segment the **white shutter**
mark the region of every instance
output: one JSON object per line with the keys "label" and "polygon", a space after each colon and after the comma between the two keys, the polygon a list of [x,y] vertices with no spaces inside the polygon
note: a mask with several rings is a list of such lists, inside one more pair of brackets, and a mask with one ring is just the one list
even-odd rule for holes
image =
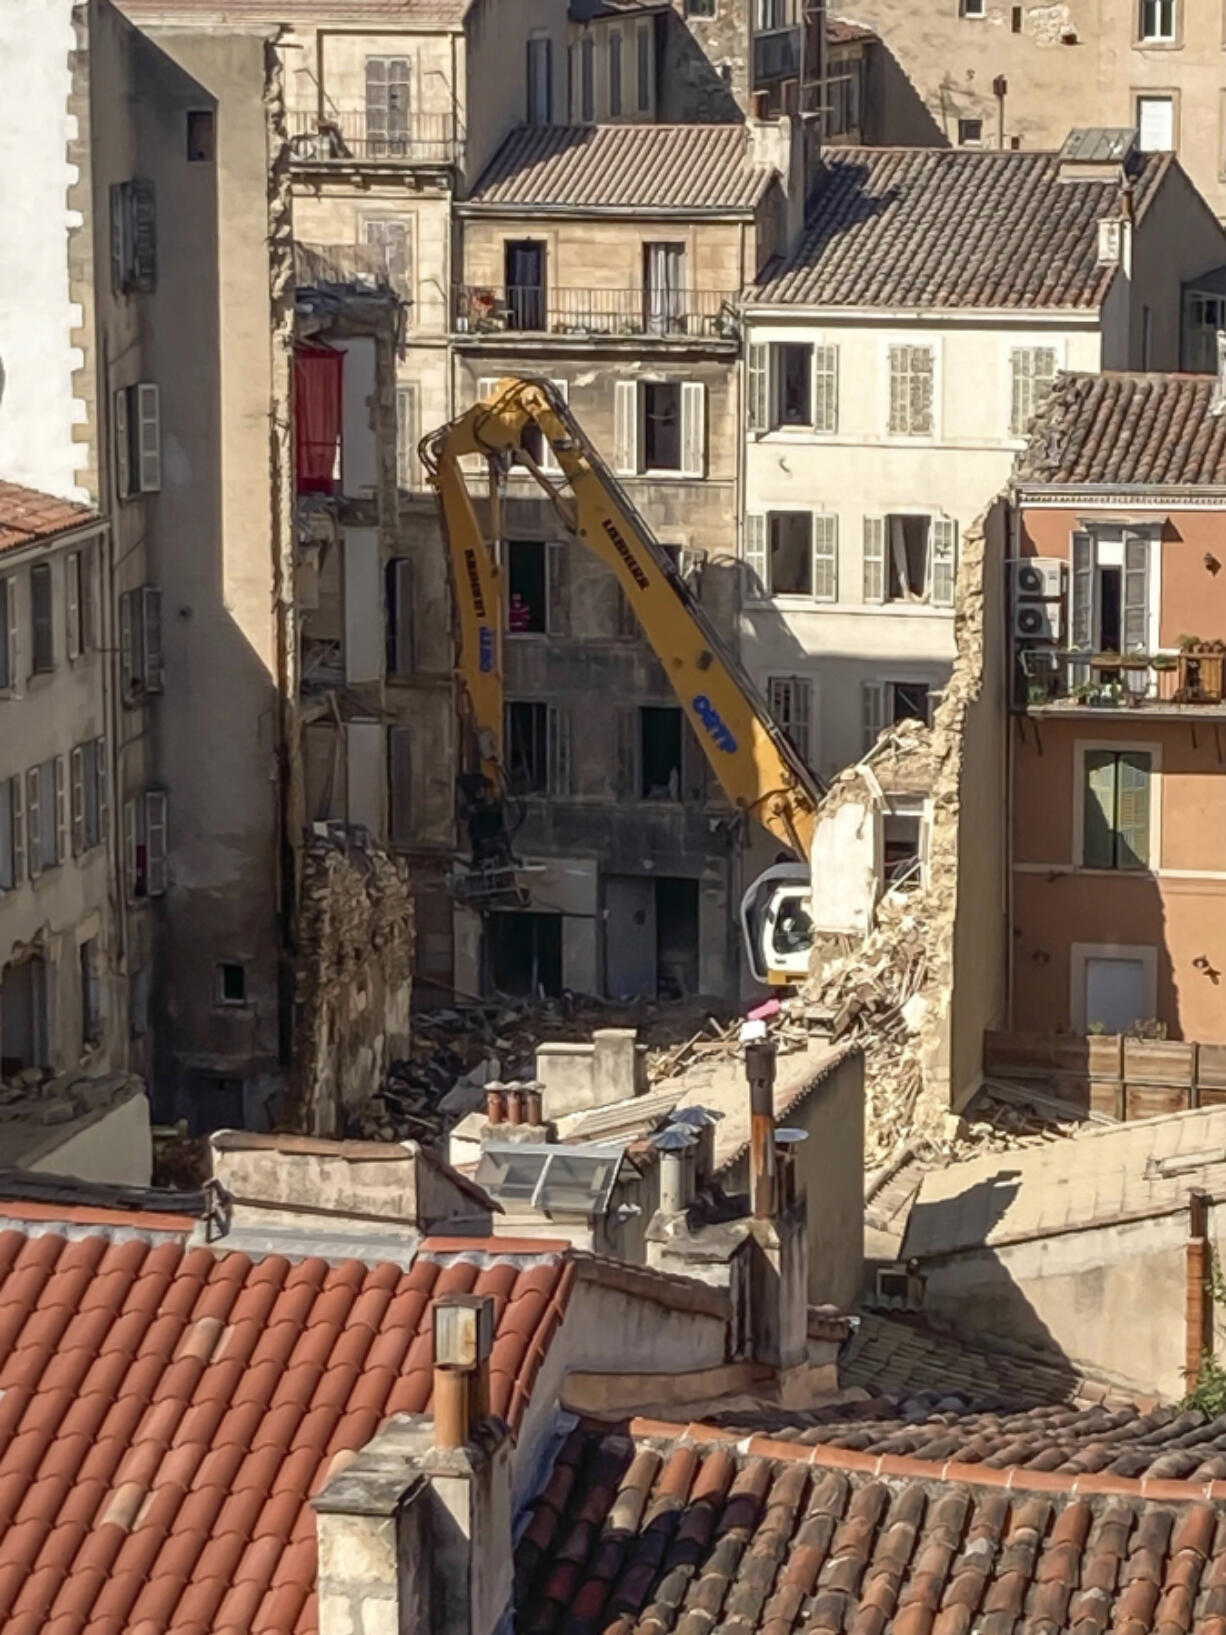
{"label": "white shutter", "polygon": [[71,821],[73,854],[78,857],[85,849],[85,760],[84,749],[78,745],[71,752]]}
{"label": "white shutter", "polygon": [[12,796],[13,881],[15,886],[21,883],[25,873],[26,851],[26,826],[23,778],[19,773],[10,780]]}
{"label": "white shutter", "polygon": [[94,743],[94,773],[96,781],[98,821],[98,839],[100,843],[106,840],[109,827],[109,771],[107,759],[108,746],[106,737],[98,737]]}
{"label": "white shutter", "polygon": [[150,791],[145,794],[146,875],[146,894],[151,897],[163,895],[166,890],[167,828],[167,798],[164,792]]}
{"label": "white shutter", "polygon": [[863,597],[865,602],[882,603],[885,599],[885,518],[866,516],[863,522]]}
{"label": "white shutter", "polygon": [[866,753],[875,743],[884,723],[885,705],[885,689],[887,684],[880,682],[863,682],[862,687],[862,704],[863,748]]}
{"label": "white shutter", "polygon": [[829,345],[814,347],[814,376],[813,429],[818,432],[833,433],[838,430],[838,346]]}
{"label": "white shutter", "polygon": [[838,567],[837,516],[827,513],[816,513],[813,518],[813,591],[815,600],[833,602],[838,600]]}
{"label": "white shutter", "polygon": [[931,577],[931,605],[942,607],[953,607],[956,573],[956,522],[951,518],[932,518],[930,526]]}
{"label": "white shutter", "polygon": [[137,895],[139,832],[137,799],[129,799],[124,806],[124,863],[126,879],[126,893],[129,901],[134,901]]}
{"label": "white shutter", "polygon": [[705,470],[705,387],[702,382],[682,382],[681,391],[681,473],[688,476],[702,477]]}
{"label": "white shutter", "polygon": [[127,498],[133,491],[131,477],[130,458],[131,454],[128,388],[120,388],[114,394],[114,426],[116,483],[119,498]]}
{"label": "white shutter", "polygon": [[43,871],[41,817],[41,779],[39,766],[29,769],[26,775],[26,807],[28,866],[31,880],[37,879]]}
{"label": "white shutter", "polygon": [[[541,468],[545,473],[556,476],[561,475],[561,469],[552,445],[542,432],[542,451]],[[551,384],[563,402],[568,402],[568,393],[569,383],[565,380],[551,380]]]}
{"label": "white shutter", "polygon": [[615,469],[619,474],[632,475],[637,473],[639,465],[638,408],[639,387],[636,381],[619,380],[615,384],[615,412],[614,455]]}
{"label": "white shutter", "polygon": [[1124,536],[1123,595],[1122,602],[1121,649],[1124,653],[1143,651],[1147,648],[1149,563],[1150,541],[1145,534],[1126,531]]}
{"label": "white shutter", "polygon": [[477,400],[483,402],[490,402],[495,396],[499,377],[479,377],[477,383]]}
{"label": "white shutter", "polygon": [[748,349],[747,370],[747,426],[750,431],[763,432],[770,429],[770,368],[771,348],[764,344],[751,344]]}
{"label": "white shutter", "polygon": [[1087,531],[1074,531],[1072,538],[1072,559],[1070,623],[1071,643],[1074,650],[1089,651],[1093,645],[1095,625],[1095,556],[1092,535]]}
{"label": "white shutter", "polygon": [[136,398],[138,433],[138,488],[141,493],[159,492],[161,487],[160,420],[159,388],[155,383],[141,383],[136,388]]}
{"label": "white shutter", "polygon": [[3,634],[6,645],[6,661],[5,684],[8,690],[16,694],[19,690],[19,666],[16,579],[10,578],[3,581],[4,589],[5,628]]}
{"label": "white shutter", "polygon": [[83,648],[81,614],[82,561],[81,552],[68,552],[65,558],[65,583],[66,649],[67,657],[70,661],[80,658]]}
{"label": "white shutter", "polygon": [[140,592],[142,625],[144,686],[147,693],[159,693],[163,691],[164,679],[161,614],[161,588],[146,585]]}
{"label": "white shutter", "polygon": [[752,599],[765,599],[771,595],[767,541],[767,516],[761,513],[747,513],[744,522],[744,559],[750,575],[748,594]]}
{"label": "white shutter", "polygon": [[62,863],[68,855],[68,814],[65,784],[65,756],[59,755],[54,758],[53,766],[56,864]]}

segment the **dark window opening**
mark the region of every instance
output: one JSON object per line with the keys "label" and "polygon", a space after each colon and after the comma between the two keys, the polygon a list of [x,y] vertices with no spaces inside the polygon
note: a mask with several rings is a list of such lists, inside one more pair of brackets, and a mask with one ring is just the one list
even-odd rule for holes
{"label": "dark window opening", "polygon": [[506,320],[508,329],[539,331],[545,328],[545,301],[546,245],[538,241],[507,241],[504,247],[504,279],[507,311]]}
{"label": "dark window opening", "polygon": [[580,93],[581,107],[580,118],[583,123],[592,123],[595,118],[595,42],[592,34],[585,34],[580,44],[580,62],[581,82]]}
{"label": "dark window opening", "polygon": [[959,146],[978,146],[982,143],[983,135],[983,120],[978,118],[960,118],[957,123],[957,137]]}
{"label": "dark window opening", "polygon": [[245,1005],[247,1001],[246,969],[242,963],[233,961],[222,961],[218,967],[218,999],[222,1005]]}
{"label": "dark window opening", "polygon": [[887,600],[922,600],[927,596],[930,520],[927,516],[907,515],[891,515],[887,520],[887,547],[888,567]]}
{"label": "dark window opening", "polygon": [[496,991],[510,995],[539,997],[560,995],[562,987],[562,915],[554,913],[518,912],[494,912],[487,917],[487,966],[489,983]]}
{"label": "dark window opening", "polygon": [[644,414],[644,442],[645,464],[648,471],[680,470],[681,464],[681,387],[679,382],[645,383],[643,390]]}
{"label": "dark window opening", "polygon": [[657,997],[662,1000],[685,999],[700,992],[699,967],[699,897],[697,879],[659,878],[656,883]]}
{"label": "dark window opening", "polygon": [[6,967],[0,977],[0,1075],[7,1078],[27,1068],[50,1068],[47,1017],[47,968],[42,958],[34,957]]}
{"label": "dark window opening", "polygon": [[36,674],[49,672],[54,669],[53,602],[51,568],[49,564],[36,564],[30,571],[31,620],[32,628],[32,671]]}
{"label": "dark window opening", "polygon": [[883,856],[884,876],[887,883],[901,880],[914,875],[920,856],[920,813],[896,812],[885,816],[883,824]]}
{"label": "dark window opening", "polygon": [[190,1082],[188,1116],[190,1133],[200,1135],[226,1128],[243,1128],[246,1124],[244,1082],[242,1078],[199,1073],[193,1074]]}
{"label": "dark window opening", "polygon": [[895,682],[892,687],[893,708],[891,721],[896,724],[904,720],[913,719],[925,722],[929,721],[930,699],[930,690],[927,683],[913,682]]}
{"label": "dark window opening", "polygon": [[548,787],[548,706],[543,703],[516,702],[507,704],[506,723],[506,756],[508,773],[512,789],[521,794],[546,791]]}
{"label": "dark window opening", "polygon": [[813,349],[810,345],[783,344],[776,349],[777,386],[778,392],[777,418],[779,425],[811,425],[813,421],[812,399]]}
{"label": "dark window opening", "polygon": [[532,125],[549,125],[552,119],[552,41],[538,38],[527,41],[527,109],[528,123]]}
{"label": "dark window opening", "polygon": [[547,629],[547,548],[544,542],[511,541],[508,545],[508,629],[511,634],[544,634]]}
{"label": "dark window opening", "polygon": [[90,938],[79,946],[79,968],[82,1044],[83,1048],[98,1043],[102,1036],[101,999],[97,967],[97,940]]}
{"label": "dark window opening", "polygon": [[398,556],[388,561],[385,571],[386,650],[386,666],[389,677],[403,677],[411,675],[414,669],[412,578],[413,560]]}
{"label": "dark window opening", "polygon": [[1100,651],[1106,653],[1117,653],[1121,651],[1122,630],[1123,570],[1116,566],[1099,567]]}
{"label": "dark window opening", "polygon": [[189,162],[212,162],[215,157],[215,116],[213,110],[189,110],[187,114],[187,158]]}
{"label": "dark window opening", "polygon": [[769,518],[770,586],[772,594],[812,595],[813,588],[812,514],[806,511],[772,513]]}
{"label": "dark window opening", "polygon": [[679,800],[681,796],[683,723],[682,711],[676,707],[647,707],[640,708],[640,739],[641,797],[652,800]]}

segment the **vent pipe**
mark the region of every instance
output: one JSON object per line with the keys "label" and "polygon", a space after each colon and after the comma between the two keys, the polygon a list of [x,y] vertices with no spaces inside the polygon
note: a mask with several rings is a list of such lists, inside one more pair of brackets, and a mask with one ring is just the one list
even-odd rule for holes
{"label": "vent pipe", "polygon": [[751,1123],[750,1144],[750,1188],[752,1213],[757,1220],[774,1219],[777,1209],[777,1161],[774,1112],[774,1089],[776,1070],[776,1041],[767,1035],[764,1022],[744,1024],[741,1037],[745,1045],[745,1069],[749,1086]]}

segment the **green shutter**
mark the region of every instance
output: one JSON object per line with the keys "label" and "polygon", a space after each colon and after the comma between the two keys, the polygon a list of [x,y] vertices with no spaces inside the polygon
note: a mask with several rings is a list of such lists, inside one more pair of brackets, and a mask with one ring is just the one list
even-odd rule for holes
{"label": "green shutter", "polygon": [[1085,788],[1084,793],[1083,863],[1085,867],[1112,868],[1115,861],[1115,755],[1113,751],[1086,751],[1084,761]]}
{"label": "green shutter", "polygon": [[1151,757],[1145,753],[1125,751],[1118,756],[1117,767],[1116,834],[1116,866],[1121,869],[1144,869],[1149,867],[1150,787]]}

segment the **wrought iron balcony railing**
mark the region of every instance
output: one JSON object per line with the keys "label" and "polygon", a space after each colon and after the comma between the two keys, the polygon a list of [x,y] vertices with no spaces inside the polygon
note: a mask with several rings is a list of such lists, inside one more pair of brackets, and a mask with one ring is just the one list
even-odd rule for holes
{"label": "wrought iron balcony railing", "polygon": [[462,285],[455,291],[455,328],[458,333],[543,333],[561,335],[631,336],[671,338],[737,338],[736,292],[686,289],[602,289],[598,288]]}
{"label": "wrought iron balcony railing", "polygon": [[366,162],[382,164],[444,164],[457,162],[463,137],[452,113],[418,113],[398,110],[330,109],[323,113],[299,111],[290,115],[290,162],[302,164],[352,164]]}
{"label": "wrought iron balcony railing", "polygon": [[1148,706],[1226,710],[1226,643],[1207,644],[1182,649],[1177,653],[1126,653],[1077,651],[1044,646],[1018,647],[1015,677],[1015,706],[1021,710],[1132,709]]}

